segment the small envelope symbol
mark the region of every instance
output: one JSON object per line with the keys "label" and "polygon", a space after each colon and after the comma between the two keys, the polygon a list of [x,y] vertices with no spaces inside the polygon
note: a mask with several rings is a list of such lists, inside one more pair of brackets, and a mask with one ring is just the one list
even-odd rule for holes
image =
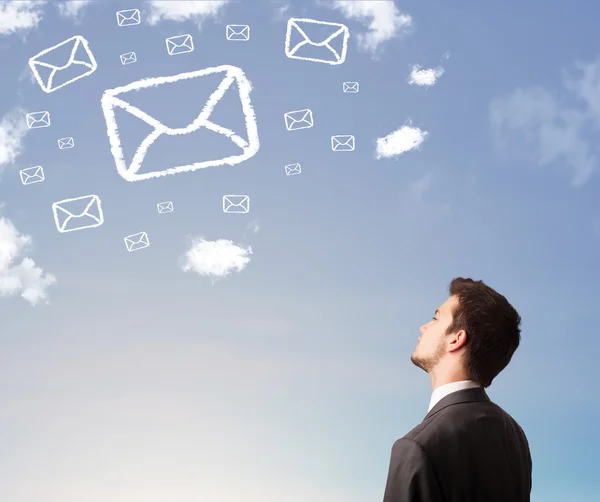
{"label": "small envelope symbol", "polygon": [[[107,134],[109,138],[118,173],[126,180],[131,182],[200,169],[206,167],[238,164],[254,156],[259,150],[259,142],[256,118],[250,99],[251,84],[241,69],[233,66],[225,65],[217,67],[204,69],[168,77],[159,77],[140,80],[122,87],[106,90],[102,96],[101,103],[107,126]],[[197,101],[185,103],[187,107],[198,106],[198,114],[193,121],[177,124],[182,127],[169,127],[162,123],[159,116],[152,116],[127,102],[138,89],[147,89],[151,95],[152,88],[165,86],[173,92],[173,102],[180,102],[175,83],[181,80],[187,80],[192,84],[197,83],[200,89],[204,81],[201,77],[214,74],[222,74],[222,79],[216,90],[212,93],[204,105]],[[169,137],[196,133],[219,134],[232,142],[233,155],[221,159],[201,158],[192,164],[164,166],[165,158],[158,159],[153,163],[159,166],[161,170],[137,174],[144,166],[146,156],[153,143],[159,138],[168,143]],[[145,122],[152,128],[152,132],[138,145],[130,165],[126,163],[115,112],[117,108]],[[241,105],[245,126],[245,133],[240,134],[211,120],[211,114],[214,108],[226,94],[234,92]],[[174,146],[174,154],[178,148]]]}
{"label": "small envelope symbol", "polygon": [[185,34],[186,35],[175,36],[168,38],[165,40],[167,48],[169,55],[174,55],[188,53],[194,51],[193,39],[191,35]]}
{"label": "small envelope symbol", "polygon": [[157,209],[159,214],[173,212],[174,208],[173,207],[173,202],[171,201],[165,201],[167,202],[162,202],[157,204]]}
{"label": "small envelope symbol", "polygon": [[250,38],[250,27],[247,25],[226,25],[226,39],[232,41],[248,41]]}
{"label": "small envelope symbol", "polygon": [[134,63],[137,61],[136,55],[135,52],[129,52],[124,54],[120,55],[120,59],[123,66],[124,65]]}
{"label": "small envelope symbol", "polygon": [[[65,86],[94,73],[97,68],[97,63],[86,39],[81,36],[74,36],[60,43],[42,51],[29,59],[29,65],[36,80],[44,92],[51,93]],[[70,49],[69,56],[65,61],[65,49]],[[43,75],[39,73],[41,68],[51,69],[51,71],[44,70]],[[44,62],[49,60],[54,62]],[[57,64],[60,60],[61,64]]]}
{"label": "small envelope symbol", "polygon": [[90,228],[98,227],[103,224],[104,220],[100,198],[96,195],[89,195],[76,198],[66,199],[52,204],[52,208],[54,215],[55,224],[59,232],[63,233]]}
{"label": "small envelope symbol", "polygon": [[58,145],[59,149],[70,149],[74,147],[74,139],[71,137],[66,137],[68,138],[64,138],[58,139]]}
{"label": "small envelope symbol", "polygon": [[250,201],[249,196],[245,195],[224,195],[223,198],[223,211],[226,213],[248,213]]}
{"label": "small envelope symbol", "polygon": [[34,167],[28,168],[20,170],[20,174],[21,180],[23,185],[27,185],[44,181],[45,180],[43,168],[40,166],[36,166]]}
{"label": "small envelope symbol", "polygon": [[141,17],[139,9],[129,9],[116,12],[117,23],[121,27],[132,26],[141,24]]}
{"label": "small envelope symbol", "polygon": [[343,82],[343,92],[346,93],[358,93],[359,91],[359,83],[357,82]]}
{"label": "small envelope symbol", "polygon": [[41,111],[39,112],[32,112],[26,114],[27,127],[30,129],[41,128],[49,127],[51,124],[49,111]]}
{"label": "small envelope symbol", "polygon": [[148,236],[146,232],[138,232],[140,233],[133,234],[126,237],[124,239],[125,244],[128,251],[131,252],[141,249],[149,247],[150,243],[149,242]]}
{"label": "small envelope symbol", "polygon": [[[285,43],[285,53],[288,58],[324,63],[332,65],[336,65],[341,64],[345,61],[349,36],[349,31],[346,25],[303,18],[289,18],[287,25],[287,29]],[[315,36],[309,37],[306,32],[312,30],[322,32],[324,27],[327,31],[326,35]],[[314,49],[310,50],[307,46],[318,47],[318,57],[314,57]],[[302,39],[297,43],[292,48],[292,35],[296,39]]]}
{"label": "small envelope symbol", "polygon": [[287,130],[292,131],[302,129],[310,128],[314,126],[313,115],[311,109],[302,109],[304,110],[291,111],[284,114],[285,121]]}
{"label": "small envelope symbol", "polygon": [[297,175],[301,173],[301,165],[297,163],[294,164],[286,165],[285,168],[286,175],[290,176],[293,175]]}
{"label": "small envelope symbol", "polygon": [[338,135],[331,137],[331,145],[333,151],[354,151],[355,147],[355,137],[352,135]]}

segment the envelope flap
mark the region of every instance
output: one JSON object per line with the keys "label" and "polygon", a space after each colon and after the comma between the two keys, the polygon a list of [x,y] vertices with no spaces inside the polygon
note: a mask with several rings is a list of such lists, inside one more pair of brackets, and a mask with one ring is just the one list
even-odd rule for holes
{"label": "envelope flap", "polygon": [[88,216],[98,220],[100,207],[99,209],[98,199],[92,196],[69,200],[59,202],[54,205],[58,210],[63,212],[70,216],[77,218]]}
{"label": "envelope flap", "polygon": [[32,64],[38,66],[46,67],[50,69],[63,69],[68,66],[72,58],[83,61],[88,59],[85,52],[85,48],[81,48],[81,39],[77,36],[68,39],[53,47],[44,50],[32,58]]}
{"label": "envelope flap", "polygon": [[293,47],[299,43],[306,42],[311,45],[322,46],[329,43],[335,38],[339,36],[344,36],[347,29],[344,25],[308,19],[293,18],[289,20],[290,40],[290,46]]}

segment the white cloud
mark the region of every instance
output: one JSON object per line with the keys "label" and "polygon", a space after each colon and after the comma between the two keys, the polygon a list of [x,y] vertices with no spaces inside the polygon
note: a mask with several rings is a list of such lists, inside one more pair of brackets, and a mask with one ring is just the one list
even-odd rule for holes
{"label": "white cloud", "polygon": [[396,130],[384,137],[377,139],[376,159],[393,157],[414,149],[418,149],[427,137],[429,133],[418,128],[410,126],[410,121],[409,125],[405,125]]}
{"label": "white cloud", "polygon": [[[563,85],[566,91],[565,95],[556,95],[541,87],[518,88],[509,95],[494,99],[490,105],[490,121],[496,145],[499,149],[507,148],[510,138],[516,138],[533,147],[532,160],[542,167],[561,162],[572,171],[572,186],[583,185],[597,169],[597,151],[594,143],[586,139],[585,129],[600,124],[600,58],[590,63],[575,63],[580,73],[578,77],[567,76],[563,77]],[[575,98],[583,107],[571,106],[565,103],[567,97]]]}
{"label": "white cloud", "polygon": [[79,19],[81,15],[83,10],[87,5],[91,3],[91,0],[66,0],[56,5],[61,16],[75,20]]}
{"label": "white cloud", "polygon": [[154,25],[164,20],[179,22],[191,20],[196,21],[199,27],[204,18],[212,16],[217,16],[221,9],[227,5],[231,0],[173,0],[169,1],[159,0],[149,0],[148,5],[150,9],[148,21],[150,25]]}
{"label": "white cloud", "polygon": [[430,188],[433,176],[433,173],[427,173],[414,182],[410,183],[410,190],[416,198],[420,200],[425,192]]}
{"label": "white cloud", "polygon": [[444,72],[443,68],[439,66],[435,68],[425,69],[418,65],[413,65],[412,68],[411,73],[408,79],[408,83],[411,85],[427,86],[431,86],[435,84],[437,80],[442,76]]}
{"label": "white cloud", "polygon": [[241,272],[250,261],[249,255],[253,253],[250,247],[246,248],[239,247],[229,240],[222,239],[214,241],[208,241],[201,238],[194,239],[190,248],[183,257],[183,262],[181,267],[184,272],[191,271],[195,272],[202,276],[225,277],[233,272]]}
{"label": "white cloud", "polygon": [[0,35],[8,35],[20,31],[26,31],[36,27],[42,19],[43,14],[43,10],[46,0],[9,0],[0,2]]}
{"label": "white cloud", "polygon": [[260,223],[258,219],[257,220],[253,220],[246,225],[246,229],[253,232],[255,234],[257,234],[259,232],[260,228]]}
{"label": "white cloud", "polygon": [[22,150],[22,140],[29,131],[22,117],[23,112],[19,109],[15,109],[0,119],[0,174],[3,170],[5,165],[13,163]]}
{"label": "white cloud", "polygon": [[342,0],[335,0],[332,5],[330,2],[324,4],[340,11],[346,18],[353,19],[368,25],[369,31],[365,34],[358,34],[357,36],[359,47],[367,51],[374,52],[383,43],[407,31],[412,27],[413,23],[411,16],[400,12],[393,1],[380,0],[366,1]]}
{"label": "white cloud", "polygon": [[23,258],[19,264],[14,263],[32,242],[31,236],[19,233],[10,220],[0,216],[0,296],[14,296],[18,294],[33,306],[41,302],[48,303],[46,290],[51,285],[56,282],[56,278],[51,274],[44,274],[43,270],[35,265],[34,261],[27,257]]}

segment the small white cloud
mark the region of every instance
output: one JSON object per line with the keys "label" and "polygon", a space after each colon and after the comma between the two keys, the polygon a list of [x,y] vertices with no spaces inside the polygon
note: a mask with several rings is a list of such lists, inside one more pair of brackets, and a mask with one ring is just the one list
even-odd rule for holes
{"label": "small white cloud", "polygon": [[34,261],[28,257],[23,258],[19,264],[15,263],[26,248],[31,244],[32,240],[30,236],[19,233],[11,221],[0,216],[0,296],[14,296],[18,294],[33,306],[41,302],[48,303],[46,289],[57,281],[53,274],[45,274],[42,269],[36,266]]}
{"label": "small white cloud", "polygon": [[185,253],[181,267],[184,272],[192,271],[204,276],[209,276],[219,278],[225,277],[233,272],[241,272],[249,262],[252,251],[250,247],[245,248],[235,245],[232,241],[223,239],[212,241],[208,241],[201,238],[193,239],[190,249]]}
{"label": "small white cloud", "polygon": [[346,18],[353,19],[368,25],[369,31],[365,34],[358,34],[357,36],[359,47],[367,51],[374,52],[383,43],[405,32],[409,31],[413,24],[411,16],[400,12],[393,1],[379,0],[368,1],[340,0],[336,0],[332,3],[325,3],[323,4],[340,11]]}
{"label": "small white cloud", "polygon": [[413,65],[412,68],[411,73],[408,79],[408,83],[411,85],[427,86],[431,86],[435,84],[437,80],[442,76],[444,72],[443,68],[439,66],[435,68],[425,69],[418,65]]}
{"label": "small white cloud", "polygon": [[253,232],[255,234],[257,234],[259,232],[260,228],[260,224],[259,220],[253,220],[246,225],[246,229]]}
{"label": "small white cloud", "polygon": [[425,192],[430,188],[433,177],[433,173],[426,173],[425,175],[410,184],[410,190],[416,198],[420,200]]}
{"label": "small white cloud", "polygon": [[13,163],[22,151],[22,143],[25,136],[29,131],[22,117],[23,111],[19,109],[15,109],[0,119],[0,175],[6,165]]}
{"label": "small white cloud", "polygon": [[66,0],[56,5],[58,9],[59,13],[62,17],[70,18],[74,20],[79,20],[84,8],[91,3],[91,0]]}
{"label": "small white cloud", "polygon": [[149,0],[148,5],[150,9],[148,21],[149,25],[155,25],[163,20],[167,20],[177,22],[181,22],[191,20],[197,22],[199,27],[206,17],[217,16],[221,9],[227,5],[231,0],[173,0],[169,1],[159,0]]}
{"label": "small white cloud", "polygon": [[376,159],[393,157],[414,149],[418,149],[429,133],[418,128],[409,125],[405,125],[396,130],[384,137],[377,139]]}
{"label": "small white cloud", "polygon": [[20,31],[27,31],[36,27],[42,19],[43,14],[43,10],[46,0],[9,0],[0,2],[0,35],[8,35]]}

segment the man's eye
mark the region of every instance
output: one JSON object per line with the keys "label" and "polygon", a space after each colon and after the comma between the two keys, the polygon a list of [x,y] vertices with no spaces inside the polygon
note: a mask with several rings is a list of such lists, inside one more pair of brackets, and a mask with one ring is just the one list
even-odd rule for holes
{"label": "man's eye", "polygon": [[434,320],[438,320],[437,319],[435,316],[431,318]]}

